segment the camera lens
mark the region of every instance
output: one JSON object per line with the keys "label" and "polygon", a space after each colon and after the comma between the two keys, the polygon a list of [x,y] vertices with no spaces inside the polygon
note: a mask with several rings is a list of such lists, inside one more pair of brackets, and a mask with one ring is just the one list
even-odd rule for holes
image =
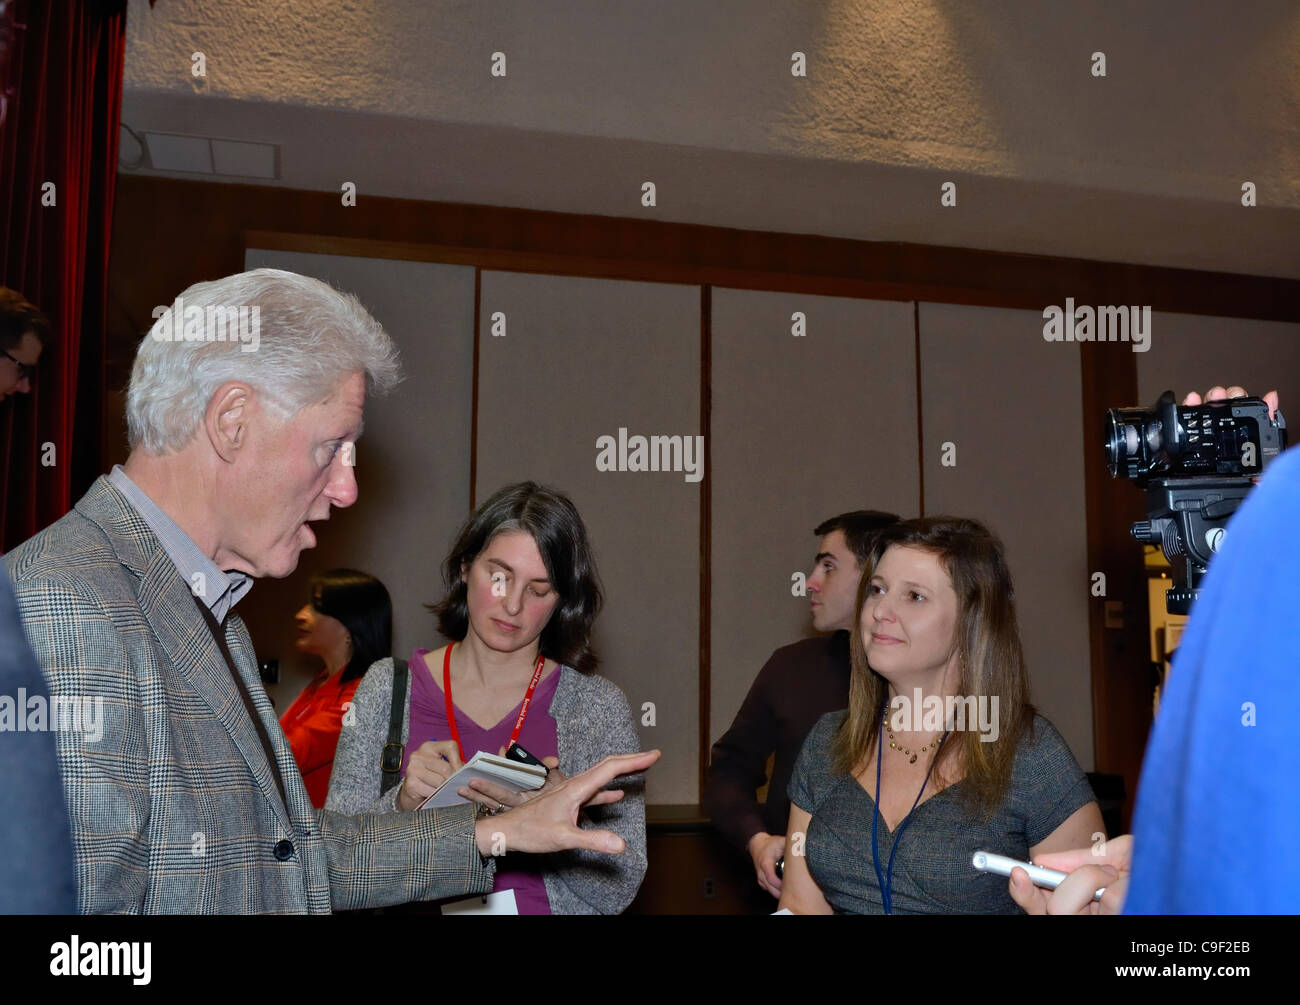
{"label": "camera lens", "polygon": [[1109,471],[1112,477],[1119,477],[1127,459],[1137,453],[1139,445],[1139,435],[1134,426],[1119,421],[1114,410],[1107,414],[1106,452]]}
{"label": "camera lens", "polygon": [[1107,413],[1106,440],[1106,452],[1108,469],[1112,477],[1138,478],[1144,471],[1146,458],[1143,447],[1144,443],[1151,452],[1159,451],[1162,442],[1161,424],[1154,412],[1138,408],[1111,409]]}

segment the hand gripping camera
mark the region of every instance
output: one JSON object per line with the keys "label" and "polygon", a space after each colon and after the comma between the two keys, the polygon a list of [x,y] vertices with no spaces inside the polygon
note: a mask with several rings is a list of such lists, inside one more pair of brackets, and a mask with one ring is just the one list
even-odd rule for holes
{"label": "hand gripping camera", "polygon": [[1152,409],[1126,408],[1109,410],[1106,419],[1106,454],[1111,476],[1129,478],[1147,490],[1148,520],[1135,523],[1130,531],[1135,540],[1159,546],[1175,571],[1173,587],[1167,592],[1168,613],[1186,615],[1199,592],[1199,584],[1214,553],[1220,549],[1226,524],[1266,466],[1286,448],[1286,425],[1280,409],[1271,420],[1267,403],[1257,397],[1241,397],[1195,406],[1178,405],[1172,391],[1165,391]]}

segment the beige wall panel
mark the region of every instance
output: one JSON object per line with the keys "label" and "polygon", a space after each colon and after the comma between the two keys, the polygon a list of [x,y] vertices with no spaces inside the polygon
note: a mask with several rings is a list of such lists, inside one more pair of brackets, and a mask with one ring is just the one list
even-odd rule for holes
{"label": "beige wall panel", "polygon": [[[1255,396],[1274,389],[1279,391],[1283,413],[1293,412],[1300,417],[1300,324],[1154,312],[1149,350],[1137,354],[1139,402],[1115,404],[1151,406],[1164,390],[1173,390],[1180,401],[1189,390],[1204,394],[1211,386],[1238,384]],[[1296,433],[1289,431],[1294,444]]]}
{"label": "beige wall panel", "polygon": [[442,645],[432,618],[422,605],[441,596],[440,564],[449,543],[468,512],[474,274],[471,268],[401,261],[249,249],[246,267],[276,267],[314,276],[356,296],[385,327],[400,349],[406,379],[388,397],[367,402],[365,431],[357,449],[358,501],[317,527],[318,548],[304,552],[297,571],[286,580],[261,580],[239,608],[257,643],[259,656],[281,659],[281,683],[267,689],[282,712],[320,668],[319,661],[298,655],[293,647],[293,615],[306,601],[309,575],[336,566],[356,567],[383,580],[394,600],[394,652],[407,657],[415,647]]}
{"label": "beige wall panel", "polygon": [[[481,289],[477,493],[480,502],[507,483],[531,479],[555,485],[575,499],[592,537],[608,601],[594,632],[603,674],[621,686],[632,704],[645,747],[661,747],[665,755],[647,777],[647,798],[653,803],[694,803],[698,798],[699,482],[686,481],[686,472],[597,471],[597,438],[627,429],[629,435],[700,435],[699,288],[673,285],[483,272]],[[643,702],[654,702],[655,726],[641,726]],[[494,313],[505,314],[506,336],[491,335]]]}
{"label": "beige wall panel", "polygon": [[[1079,345],[1044,341],[1041,312],[923,303],[920,308],[922,406],[926,513],[971,517],[986,523],[1003,541],[1016,593],[1017,611],[1030,674],[1032,700],[1064,736],[1084,770],[1093,769],[1093,742],[1088,623],[1089,581],[1080,406],[1081,388]],[[946,441],[956,445],[956,466],[941,465],[941,448]]]}
{"label": "beige wall panel", "polygon": [[[817,543],[812,531],[825,517],[865,507],[915,516],[919,501],[913,304],[715,288],[712,295],[712,550],[711,739],[716,740],[730,725],[758,671],[774,649],[812,633],[807,598],[792,595],[792,574],[810,570]],[[792,335],[793,313],[805,314],[806,335]]]}

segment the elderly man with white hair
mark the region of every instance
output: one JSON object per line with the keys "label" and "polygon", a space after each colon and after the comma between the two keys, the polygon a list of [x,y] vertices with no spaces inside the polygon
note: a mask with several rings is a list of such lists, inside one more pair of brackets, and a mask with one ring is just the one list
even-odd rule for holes
{"label": "elderly man with white hair", "polygon": [[581,807],[616,801],[623,793],[606,787],[615,777],[649,768],[658,752],[613,757],[574,778],[558,780],[499,815],[480,817],[472,805],[410,813],[348,816],[314,809],[258,675],[252,642],[235,608],[258,577],[287,577],[316,538],[310,525],[358,498],[352,460],[367,392],[384,393],[398,381],[397,353],[391,339],[355,299],[307,277],[265,268],[188,288],[140,344],[126,402],[131,452],[126,463],[97,481],[69,514],[6,556],[25,628],[53,695],[76,702],[95,729],[60,729],[57,750],[73,831],[81,912],[178,913],[327,912],[490,891],[497,854],[581,849],[621,853],[617,835],[578,826]]}

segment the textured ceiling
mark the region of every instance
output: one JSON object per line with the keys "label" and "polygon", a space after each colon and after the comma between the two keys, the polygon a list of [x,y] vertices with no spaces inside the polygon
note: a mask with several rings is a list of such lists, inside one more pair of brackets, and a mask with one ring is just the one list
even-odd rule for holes
{"label": "textured ceiling", "polygon": [[[1139,4],[1008,2],[740,2],[733,0],[454,2],[447,0],[282,0],[131,0],[123,120],[132,128],[278,143],[282,185],[329,191],[350,180],[370,194],[657,219],[1300,277],[1300,4],[1284,0],[1224,4],[1153,0]],[[939,184],[957,181],[958,207],[940,208]],[[645,180],[657,183],[658,207],[645,210],[638,197]],[[1258,208],[1239,205],[1244,180],[1257,185]],[[807,54],[807,78],[789,73],[794,51]],[[191,76],[191,53],[204,52],[207,78]],[[506,53],[506,77],[489,73],[496,51]],[[1106,77],[1091,74],[1094,51],[1105,52]]]}

